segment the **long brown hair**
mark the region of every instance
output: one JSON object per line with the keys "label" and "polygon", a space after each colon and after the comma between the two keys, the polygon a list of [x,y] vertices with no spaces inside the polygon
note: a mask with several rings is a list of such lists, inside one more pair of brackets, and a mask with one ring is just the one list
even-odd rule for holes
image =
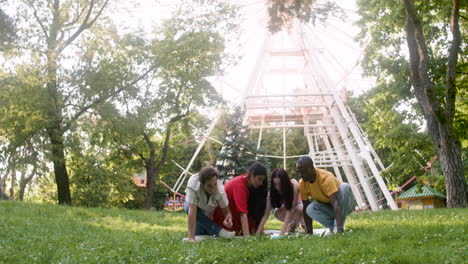
{"label": "long brown hair", "polygon": [[[270,189],[270,193],[271,203],[273,208],[280,208],[283,202],[285,205],[286,209],[291,210],[293,206],[294,199],[294,195],[293,186],[289,177],[287,171],[282,168],[277,168],[272,171]],[[281,194],[275,189],[273,180],[278,177],[280,180],[280,188]]]}

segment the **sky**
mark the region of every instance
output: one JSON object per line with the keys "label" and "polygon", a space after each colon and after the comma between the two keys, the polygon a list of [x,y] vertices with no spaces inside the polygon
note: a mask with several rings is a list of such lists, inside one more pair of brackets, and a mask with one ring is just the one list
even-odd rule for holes
{"label": "sky", "polygon": [[[305,25],[304,29],[308,35],[308,48],[315,53],[321,70],[327,73],[327,79],[334,89],[341,89],[345,88],[358,95],[367,90],[374,84],[373,80],[362,77],[358,62],[362,54],[362,48],[353,39],[360,30],[352,24],[359,18],[355,13],[355,0],[334,0],[344,11],[346,15],[345,22],[332,16],[325,24]],[[267,33],[267,26],[268,18],[266,6],[266,0],[213,0],[234,3],[241,7],[242,13],[241,35],[239,39],[240,48],[230,48],[230,52],[234,53],[241,58],[235,66],[227,68],[224,74],[210,79],[224,97],[236,102],[241,100],[253,71],[257,68],[256,61],[263,49],[263,40]],[[186,2],[194,0],[148,0],[126,1],[121,0],[112,2],[111,16],[121,32],[129,32],[143,30],[149,34],[154,26],[160,24],[162,20],[170,18],[172,12],[180,2]],[[272,78],[271,83],[277,82]],[[232,47],[237,46],[233,42]]]}
{"label": "sky", "polygon": [[[310,49],[315,55],[321,71],[326,73],[328,82],[333,89],[338,90],[345,88],[358,95],[373,86],[373,81],[362,77],[358,62],[362,54],[362,48],[353,39],[360,29],[352,24],[359,18],[355,13],[355,0],[334,0],[343,9],[346,15],[345,21],[332,17],[324,24],[319,23],[315,25],[309,24],[302,27],[308,36],[307,42]],[[242,96],[248,86],[251,75],[258,66],[256,62],[264,47],[263,40],[267,33],[267,26],[268,18],[265,0],[231,0],[230,2],[241,6],[242,14],[241,35],[239,39],[240,48],[233,48],[229,50],[241,58],[236,65],[228,68],[223,75],[211,78],[212,82],[223,96],[234,102],[242,101]],[[170,14],[180,1],[174,0],[142,0],[138,1],[118,1],[118,11],[114,13],[115,21],[121,30],[130,31],[143,27],[146,32],[151,32],[152,27],[163,19],[170,18]],[[266,81],[270,87],[279,81],[277,76]],[[282,82],[291,82],[291,77],[285,77]],[[283,38],[288,39],[288,35]],[[232,47],[237,46],[233,43]]]}

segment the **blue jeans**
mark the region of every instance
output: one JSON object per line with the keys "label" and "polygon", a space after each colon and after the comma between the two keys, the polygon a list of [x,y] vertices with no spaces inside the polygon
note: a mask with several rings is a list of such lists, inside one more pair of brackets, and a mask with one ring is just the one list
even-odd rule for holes
{"label": "blue jeans", "polygon": [[[333,229],[336,224],[335,215],[333,208],[330,204],[319,202],[313,202],[307,207],[306,212],[308,216],[317,221],[324,226],[328,228]],[[343,219],[343,226],[347,216],[353,211],[356,204],[354,198],[350,185],[347,183],[342,183],[339,188],[338,193],[338,202],[340,206]]]}
{"label": "blue jeans", "polygon": [[[196,221],[195,230],[195,235],[211,235],[218,236],[222,228],[216,224],[213,220],[203,213],[199,207],[197,207]],[[184,210],[188,215],[189,208],[189,204],[186,200],[184,203]]]}

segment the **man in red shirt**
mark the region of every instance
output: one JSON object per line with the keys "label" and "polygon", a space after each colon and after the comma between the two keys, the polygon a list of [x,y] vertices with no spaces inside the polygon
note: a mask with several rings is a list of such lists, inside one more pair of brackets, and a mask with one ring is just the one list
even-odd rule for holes
{"label": "man in red shirt", "polygon": [[[248,236],[253,233],[258,233],[263,230],[257,230],[257,223],[259,223],[264,212],[266,204],[267,192],[267,169],[259,163],[254,163],[249,169],[248,173],[234,178],[227,182],[224,187],[229,202],[229,206],[232,216],[232,227],[228,227],[223,224],[222,214],[219,210],[215,211],[214,221],[228,231],[234,231],[238,234]],[[257,212],[261,212],[261,215],[253,215]]]}

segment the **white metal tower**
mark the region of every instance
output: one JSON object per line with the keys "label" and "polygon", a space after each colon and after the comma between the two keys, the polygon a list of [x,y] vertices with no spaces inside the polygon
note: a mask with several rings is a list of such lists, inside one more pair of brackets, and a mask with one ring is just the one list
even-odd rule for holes
{"label": "white metal tower", "polygon": [[[396,211],[397,207],[380,173],[385,168],[351,112],[340,95],[336,86],[344,80],[335,80],[321,60],[320,50],[317,46],[317,40],[309,29],[298,23],[288,32],[281,32],[273,35],[267,34],[263,42],[263,46],[257,58],[241,101],[246,113],[245,122],[253,129],[259,129],[258,147],[261,147],[263,131],[270,129],[281,129],[283,137],[280,156],[266,153],[266,157],[283,160],[283,167],[290,170],[295,168],[286,168],[286,159],[296,159],[302,156],[310,156],[316,167],[329,169],[341,180],[350,184],[359,207],[375,210],[389,208]],[[308,153],[289,153],[286,147],[286,130],[292,128],[303,129],[308,147]],[[178,191],[187,175],[191,165],[209,136],[220,116],[219,113],[206,131],[197,151],[188,165],[181,174],[173,190]],[[321,46],[328,44],[320,42]]]}
{"label": "white metal tower", "polygon": [[[243,101],[246,113],[246,122],[254,129],[259,129],[258,147],[261,146],[262,132],[267,129],[283,129],[283,156],[266,155],[270,158],[281,158],[285,168],[287,159],[292,158],[296,159],[301,156],[310,156],[318,168],[330,168],[338,178],[350,184],[359,207],[369,206],[373,211],[387,207],[398,209],[380,173],[384,168],[379,158],[366,138],[350,110],[346,106],[334,85],[315,54],[316,50],[310,48],[313,41],[301,25],[297,24],[290,32],[281,32],[274,35],[268,35],[262,53],[259,57],[258,66],[253,73],[249,82],[249,86],[246,90]],[[286,132],[287,128],[303,128],[309,151],[308,153],[288,153],[286,146]]]}

